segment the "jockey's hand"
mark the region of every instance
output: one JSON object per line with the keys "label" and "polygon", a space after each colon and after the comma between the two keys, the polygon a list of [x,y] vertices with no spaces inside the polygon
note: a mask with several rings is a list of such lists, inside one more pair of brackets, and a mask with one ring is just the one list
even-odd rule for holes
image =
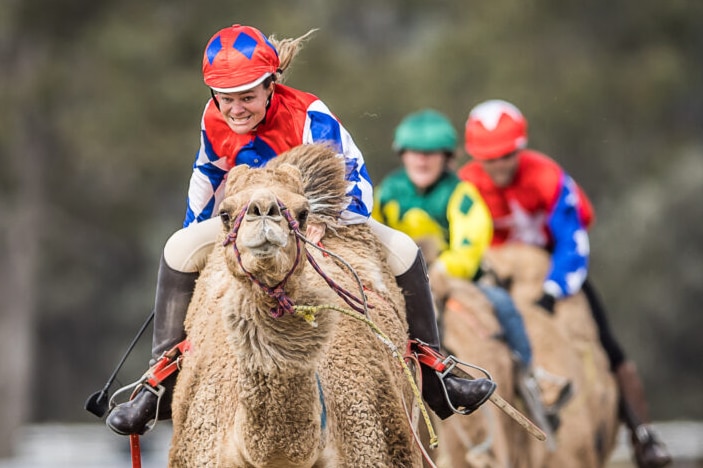
{"label": "jockey's hand", "polygon": [[307,224],[305,237],[313,244],[317,244],[320,242],[326,231],[326,224],[322,223],[311,223],[313,222]]}
{"label": "jockey's hand", "polygon": [[550,315],[554,315],[555,311],[555,307],[556,299],[553,295],[545,292],[535,303],[535,304],[543,309]]}

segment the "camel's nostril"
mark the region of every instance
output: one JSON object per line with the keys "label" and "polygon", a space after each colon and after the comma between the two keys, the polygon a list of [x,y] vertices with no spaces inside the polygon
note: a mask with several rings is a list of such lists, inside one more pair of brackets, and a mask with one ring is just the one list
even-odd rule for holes
{"label": "camel's nostril", "polygon": [[277,203],[275,203],[269,207],[269,211],[267,215],[270,216],[280,216],[281,214],[280,208],[279,207]]}
{"label": "camel's nostril", "polygon": [[246,214],[258,217],[276,217],[281,216],[281,211],[276,200],[266,199],[260,199],[258,200],[253,200],[250,204]]}

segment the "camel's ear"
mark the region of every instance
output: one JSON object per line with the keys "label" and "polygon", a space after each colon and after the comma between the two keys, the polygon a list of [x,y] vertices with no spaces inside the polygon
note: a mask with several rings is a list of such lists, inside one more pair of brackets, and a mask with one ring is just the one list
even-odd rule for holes
{"label": "camel's ear", "polygon": [[297,188],[300,193],[304,192],[303,191],[302,174],[298,167],[290,164],[285,163],[278,166],[276,170],[284,175],[284,176],[290,180],[284,181],[290,184]]}
{"label": "camel's ear", "polygon": [[244,176],[250,169],[250,167],[246,165],[237,165],[228,172],[227,177],[227,181],[225,187],[225,196],[230,196],[237,192],[235,187],[239,185],[238,181],[243,180]]}

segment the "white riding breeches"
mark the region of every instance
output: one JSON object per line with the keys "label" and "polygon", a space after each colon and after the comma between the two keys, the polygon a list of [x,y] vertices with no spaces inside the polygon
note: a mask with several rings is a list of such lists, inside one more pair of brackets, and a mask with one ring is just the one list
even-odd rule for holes
{"label": "white riding breeches", "polygon": [[213,247],[218,234],[223,228],[222,223],[219,217],[214,217],[202,222],[191,224],[187,227],[175,232],[168,240],[164,248],[164,260],[169,266],[175,270],[183,272],[196,272],[200,271],[204,268],[207,258]]}
{"label": "white riding breeches", "polygon": [[416,260],[419,248],[413,240],[407,234],[389,227],[371,218],[366,221],[372,231],[379,239],[383,245],[386,252],[389,265],[393,274],[397,277],[408,271]]}

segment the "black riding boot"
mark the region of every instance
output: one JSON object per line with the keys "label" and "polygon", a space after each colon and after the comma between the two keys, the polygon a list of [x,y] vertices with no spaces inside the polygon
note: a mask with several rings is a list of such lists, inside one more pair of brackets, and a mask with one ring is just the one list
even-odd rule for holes
{"label": "black riding boot", "polygon": [[649,412],[645,397],[644,388],[635,364],[627,360],[615,370],[616,379],[620,393],[620,416],[630,431],[635,460],[638,468],[660,468],[671,464],[672,458],[663,442],[657,436],[649,424]]}
{"label": "black riding boot", "polygon": [[[154,327],[152,345],[152,365],[166,351],[185,339],[184,321],[199,272],[185,273],[170,268],[162,257],[160,263],[156,289]],[[154,389],[143,387],[134,398],[113,408],[106,420],[106,424],[115,432],[122,435],[143,434],[149,422],[155,419],[158,405],[158,420],[169,419],[171,414],[171,396],[177,374],[172,374],[162,384],[165,390],[160,400]]]}
{"label": "black riding boot", "polygon": [[590,306],[593,317],[598,327],[599,337],[609,359],[611,368],[616,378],[620,395],[619,409],[621,418],[630,431],[634,452],[635,462],[639,468],[660,468],[671,464],[672,458],[663,442],[659,440],[649,423],[649,412],[643,384],[634,362],[628,360],[623,350],[610,329],[605,308],[599,296],[592,283],[587,278],[582,287]]}
{"label": "black riding boot", "polygon": [[[445,419],[452,415],[453,411],[446,399],[447,395],[454,408],[460,408],[468,413],[474,411],[489,398],[497,386],[493,381],[486,379],[468,380],[448,373],[443,379],[434,369],[421,364],[423,382],[422,397],[439,418]],[[397,284],[401,287],[406,303],[406,311],[410,338],[422,341],[439,352],[440,343],[433,300],[429,285],[426,267],[422,253],[418,250],[417,256],[413,264],[408,271],[396,277]]]}

